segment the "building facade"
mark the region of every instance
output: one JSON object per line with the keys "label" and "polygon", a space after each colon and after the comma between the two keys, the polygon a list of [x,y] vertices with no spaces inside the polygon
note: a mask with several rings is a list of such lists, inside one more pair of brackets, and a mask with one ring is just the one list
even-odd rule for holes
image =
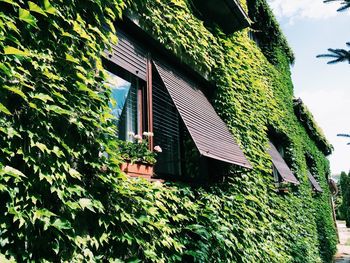
{"label": "building facade", "polygon": [[[331,262],[336,249],[337,241],[328,185],[329,163],[326,157],[332,149],[303,103],[294,97],[290,71],[294,56],[266,1],[200,0],[72,1],[7,1],[0,2],[0,261],[39,262],[273,262]],[[144,165],[143,161],[154,164],[137,175],[121,168],[132,163],[131,153],[141,160],[136,166]]]}

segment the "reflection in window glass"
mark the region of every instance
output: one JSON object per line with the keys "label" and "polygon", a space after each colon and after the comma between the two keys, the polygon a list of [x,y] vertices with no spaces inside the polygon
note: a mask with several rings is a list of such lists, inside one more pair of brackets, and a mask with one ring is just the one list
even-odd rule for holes
{"label": "reflection in window glass", "polygon": [[133,80],[128,81],[112,73],[107,71],[109,76],[106,82],[110,87],[112,92],[112,97],[113,101],[109,104],[112,112],[116,119],[116,124],[118,127],[118,137],[123,140],[131,139],[128,134],[132,133],[137,134],[138,132],[138,114],[137,81]]}

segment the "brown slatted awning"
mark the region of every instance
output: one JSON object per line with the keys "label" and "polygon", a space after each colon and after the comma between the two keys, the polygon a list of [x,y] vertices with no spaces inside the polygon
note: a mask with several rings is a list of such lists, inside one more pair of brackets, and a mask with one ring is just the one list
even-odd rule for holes
{"label": "brown slatted awning", "polygon": [[120,30],[118,30],[117,33],[118,41],[117,45],[113,45],[111,51],[105,50],[104,56],[108,60],[114,63],[128,71],[141,79],[146,80],[147,62],[147,52],[140,46],[129,36]]}
{"label": "brown slatted awning", "polygon": [[221,118],[216,113],[213,107],[199,88],[191,81],[182,75],[170,69],[166,66],[158,62],[154,62],[156,68],[178,111],[195,144],[201,155],[218,160],[252,169],[252,167],[245,157],[242,151],[233,138],[228,128]]}
{"label": "brown slatted awning", "polygon": [[310,172],[309,170],[308,173],[308,177],[314,191],[322,193],[320,192],[324,192],[323,191],[321,187],[314,177]]}
{"label": "brown slatted awning", "polygon": [[281,177],[283,181],[288,182],[295,184],[299,184],[299,182],[290,169],[272,142],[269,142],[269,147],[270,145],[269,152],[269,153],[272,159],[273,164],[277,170]]}

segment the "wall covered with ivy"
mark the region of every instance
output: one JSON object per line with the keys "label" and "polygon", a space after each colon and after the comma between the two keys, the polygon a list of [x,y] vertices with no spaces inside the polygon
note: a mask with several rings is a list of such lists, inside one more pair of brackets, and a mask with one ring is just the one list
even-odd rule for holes
{"label": "wall covered with ivy", "polygon": [[[6,258],[21,261],[65,261],[168,262],[330,262],[336,248],[336,236],[330,207],[327,180],[329,173],[328,161],[299,121],[293,109],[293,88],[288,67],[294,58],[265,0],[250,1],[245,5],[261,43],[260,48],[249,38],[246,29],[227,37],[217,28],[207,28],[194,14],[189,0],[137,0],[127,8],[138,14],[141,26],[185,62],[204,74],[217,86],[212,102],[220,116],[224,119],[254,168],[248,172],[232,167],[226,182],[204,187],[192,187],[181,183],[164,185],[126,178],[117,170],[120,158],[113,142],[115,132],[108,111],[109,90],[101,84],[104,78],[100,54],[115,38],[112,21],[122,14],[123,1],[47,1],[0,1],[0,179],[0,260]],[[271,167],[271,160],[267,152],[269,128],[283,135],[288,145],[287,160],[301,184],[282,195],[275,192]],[[307,176],[307,156],[311,156],[312,168],[324,192],[318,195],[313,194]],[[107,151],[111,157],[107,160],[99,155],[99,151]],[[264,37],[264,32],[272,32],[273,38]]]}

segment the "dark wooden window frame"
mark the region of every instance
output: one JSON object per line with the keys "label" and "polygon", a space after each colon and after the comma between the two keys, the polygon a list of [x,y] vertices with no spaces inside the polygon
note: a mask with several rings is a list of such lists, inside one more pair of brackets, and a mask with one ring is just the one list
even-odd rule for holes
{"label": "dark wooden window frame", "polygon": [[305,158],[307,166],[307,174],[309,181],[310,185],[312,189],[315,193],[322,193],[323,191],[323,190],[320,185],[319,182],[317,173],[316,162],[313,156],[308,152],[305,154]]}
{"label": "dark wooden window frame", "polygon": [[[147,58],[146,81],[146,86],[147,92],[146,90],[147,98],[147,106],[146,104],[147,110],[147,117],[148,127],[148,131],[153,133],[153,100],[152,95],[153,97],[152,72],[152,64],[151,57],[150,53],[148,53]],[[152,152],[153,150],[153,137],[150,137],[149,144],[149,148]]]}

